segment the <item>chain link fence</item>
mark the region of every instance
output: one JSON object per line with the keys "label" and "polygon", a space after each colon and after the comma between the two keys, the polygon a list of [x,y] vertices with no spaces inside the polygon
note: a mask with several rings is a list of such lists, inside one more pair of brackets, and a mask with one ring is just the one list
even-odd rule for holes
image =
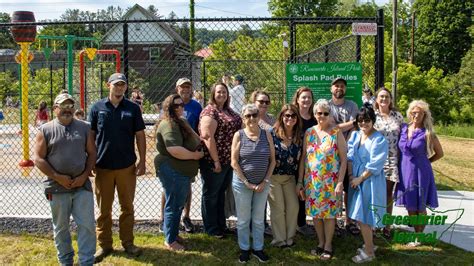
{"label": "chain link fence", "polygon": [[[382,83],[377,72],[383,61],[375,47],[383,47],[383,39],[378,36],[352,36],[350,27],[353,22],[368,22],[382,24],[380,18],[357,18],[271,19],[267,18],[251,19],[231,19],[157,20],[143,10],[133,9],[125,15],[128,20],[116,21],[61,22],[36,23],[38,36],[24,51],[30,62],[21,68],[22,58],[18,48],[12,49],[5,44],[0,44],[0,104],[3,116],[0,126],[0,216],[49,217],[50,211],[42,187],[43,174],[36,167],[18,167],[20,161],[31,159],[37,130],[35,121],[38,103],[47,102],[49,118],[54,117],[51,109],[54,97],[62,90],[66,90],[76,98],[77,105],[87,112],[94,102],[108,95],[106,84],[108,76],[118,70],[126,74],[129,81],[129,92],[133,89],[139,90],[144,98],[143,111],[147,127],[147,173],[138,178],[135,202],[135,215],[137,219],[156,219],[160,217],[161,185],[155,174],[153,162],[156,152],[153,124],[157,121],[158,111],[154,106],[175,90],[175,82],[183,76],[192,80],[196,98],[205,104],[208,100],[211,86],[225,75],[232,77],[239,75],[244,79],[245,95],[239,101],[246,102],[254,90],[265,90],[271,97],[270,112],[276,116],[287,97],[285,90],[285,68],[287,63],[310,62],[349,62],[358,61],[363,64],[363,81],[373,88]],[[201,182],[199,176],[192,185],[193,193],[191,209],[191,219],[201,220]],[[0,32],[10,32],[14,24],[0,24]],[[189,33],[193,26],[195,33],[191,48]],[[118,217],[119,210],[116,202],[114,208],[114,217]]]}

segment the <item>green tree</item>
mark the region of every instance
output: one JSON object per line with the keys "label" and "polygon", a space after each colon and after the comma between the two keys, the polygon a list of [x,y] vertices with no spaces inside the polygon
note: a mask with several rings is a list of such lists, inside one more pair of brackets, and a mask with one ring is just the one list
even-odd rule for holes
{"label": "green tree", "polygon": [[432,66],[443,70],[447,73],[457,73],[461,64],[461,59],[471,47],[472,40],[467,29],[471,24],[473,1],[450,1],[428,0],[417,0],[414,5],[416,11],[418,26],[416,30],[416,55],[415,57],[417,65],[421,66],[423,70],[429,70]]}
{"label": "green tree", "polygon": [[[15,48],[16,44],[13,39],[10,33],[10,27],[0,27],[0,48],[4,49],[7,48]],[[0,23],[9,23],[11,19],[9,14],[1,12],[0,15]]]}
{"label": "green tree", "polygon": [[337,8],[338,0],[268,0],[268,9],[272,15],[272,17],[323,17],[332,16],[335,12]]}
{"label": "green tree", "polygon": [[4,104],[7,96],[9,96],[18,95],[19,93],[18,89],[19,85],[18,80],[14,77],[10,71],[5,71],[7,72],[0,72],[0,103]]}
{"label": "green tree", "polygon": [[451,107],[456,107],[457,111],[461,108],[459,101],[450,92],[454,86],[452,81],[443,75],[443,70],[434,68],[434,67],[427,71],[423,71],[419,66],[407,63],[400,63],[398,70],[398,92],[400,96],[398,102],[399,109],[404,113],[407,109],[410,102],[416,99],[422,99],[429,103],[432,114],[436,122],[448,123],[453,122],[449,112]]}

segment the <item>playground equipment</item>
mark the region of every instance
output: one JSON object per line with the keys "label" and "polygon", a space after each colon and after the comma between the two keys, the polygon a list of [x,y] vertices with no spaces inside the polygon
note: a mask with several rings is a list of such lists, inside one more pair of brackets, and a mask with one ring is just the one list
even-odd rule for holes
{"label": "playground equipment", "polygon": [[67,53],[68,75],[68,93],[72,95],[73,93],[73,68],[74,58],[73,45],[75,41],[93,41],[98,42],[98,39],[93,37],[80,37],[73,35],[57,36],[39,35],[38,38],[40,40],[61,40],[66,41],[67,45]]}
{"label": "playground equipment", "polygon": [[[19,164],[22,167],[31,167],[35,165],[29,156],[29,121],[28,117],[29,113],[28,108],[28,91],[29,71],[28,64],[33,59],[28,50],[32,42],[34,42],[36,37],[36,25],[19,24],[21,25],[11,27],[11,31],[14,39],[20,46],[20,53],[16,59],[20,62],[21,68],[21,78],[20,82],[21,86],[21,102],[22,100],[21,111],[22,137],[23,151],[23,158]],[[12,23],[34,23],[35,21],[34,13],[29,11],[15,11],[12,16]]]}
{"label": "playground equipment", "polygon": [[120,72],[121,67],[120,60],[120,52],[117,50],[98,50],[94,48],[85,48],[87,49],[81,51],[79,55],[80,67],[80,100],[81,108],[86,111],[85,104],[85,72],[84,59],[84,55],[85,53],[91,62],[95,58],[96,54],[111,54],[115,55],[116,67],[116,72]]}

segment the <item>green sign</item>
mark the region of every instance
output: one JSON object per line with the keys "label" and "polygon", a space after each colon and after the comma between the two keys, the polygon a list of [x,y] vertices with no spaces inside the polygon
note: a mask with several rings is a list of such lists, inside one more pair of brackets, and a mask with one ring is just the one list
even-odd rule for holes
{"label": "green sign", "polygon": [[344,63],[313,63],[287,64],[286,69],[286,88],[287,102],[291,102],[293,96],[299,87],[305,86],[310,88],[313,92],[316,101],[322,98],[331,99],[331,83],[335,78],[340,77],[344,78],[347,82],[346,94],[345,98],[354,101],[358,106],[362,106],[362,65],[358,62],[346,62]]}

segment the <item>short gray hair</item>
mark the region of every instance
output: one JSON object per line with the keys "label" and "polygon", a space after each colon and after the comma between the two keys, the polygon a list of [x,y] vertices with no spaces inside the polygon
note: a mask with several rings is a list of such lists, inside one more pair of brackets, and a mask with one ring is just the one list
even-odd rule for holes
{"label": "short gray hair", "polygon": [[257,114],[259,113],[259,109],[257,108],[255,104],[251,103],[253,104],[248,104],[244,105],[241,111],[241,117],[243,117],[245,112],[248,110],[249,111],[253,113],[257,113]]}
{"label": "short gray hair", "polygon": [[313,113],[315,114],[317,113],[317,109],[320,108],[324,110],[329,112],[330,114],[330,105],[328,100],[324,99],[319,99],[314,105],[313,109]]}

